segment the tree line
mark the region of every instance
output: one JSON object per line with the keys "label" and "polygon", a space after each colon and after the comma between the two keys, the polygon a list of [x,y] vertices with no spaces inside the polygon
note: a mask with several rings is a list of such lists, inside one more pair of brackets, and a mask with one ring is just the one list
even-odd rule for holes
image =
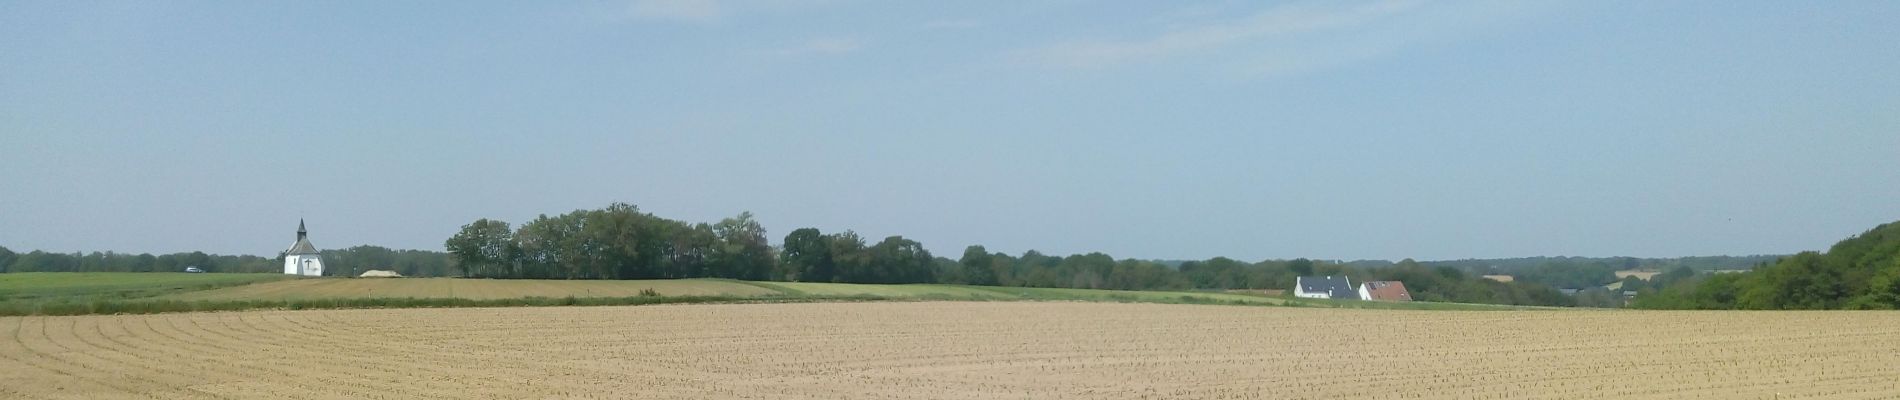
{"label": "tree line", "polygon": [[[1522,257],[1512,258],[1443,260],[1420,262],[1428,266],[1447,266],[1459,268],[1471,273],[1515,275],[1522,271],[1552,265],[1581,265],[1610,268],[1616,270],[1637,270],[1670,271],[1679,268],[1687,268],[1698,272],[1732,270],[1746,270],[1766,262],[1772,262],[1787,255],[1749,255],[1745,256],[1697,256],[1665,258],[1555,256]],[[1378,260],[1353,261],[1353,265],[1382,266],[1393,262]]]}
{"label": "tree line", "polygon": [[1048,256],[1032,250],[1020,256],[986,252],[982,246],[970,246],[959,260],[942,262],[944,283],[1010,286],[1133,290],[1287,290],[1294,286],[1298,276],[1345,276],[1355,283],[1370,281],[1402,281],[1415,300],[1450,302],[1559,306],[1573,305],[1570,298],[1547,286],[1530,283],[1493,281],[1450,267],[1430,267],[1409,259],[1384,267],[1366,267],[1300,258],[1291,260],[1268,260],[1250,263],[1224,257],[1182,262],[1171,266],[1164,262],[1129,259],[1117,260],[1105,254],[1093,253],[1062,257]]}
{"label": "tree line", "polygon": [[763,228],[747,213],[712,224],[694,224],[657,217],[629,204],[616,203],[599,210],[579,210],[551,217],[544,214],[512,230],[506,221],[481,219],[467,225],[444,243],[463,277],[565,279],[664,279],[704,277],[765,280],[771,276],[776,260]]}
{"label": "tree line", "polygon": [[[0,273],[13,272],[183,272],[188,267],[195,267],[206,272],[237,273],[279,273],[283,267],[283,255],[273,258],[250,255],[216,255],[197,251],[155,255],[108,252],[72,253],[59,253],[40,251],[17,253],[0,245]],[[326,265],[325,274],[331,276],[346,276],[371,269],[394,270],[406,276],[450,276],[455,270],[447,253],[422,250],[398,250],[375,246],[357,246],[343,249],[321,250]]]}
{"label": "tree line", "polygon": [[206,271],[219,272],[266,272],[281,271],[281,261],[250,255],[214,255],[196,251],[157,255],[108,252],[72,253],[58,253],[35,250],[25,253],[18,253],[0,246],[0,273],[13,272],[181,272],[188,267],[196,267]]}
{"label": "tree line", "polygon": [[1746,272],[1704,274],[1674,281],[1652,294],[1637,296],[1632,307],[1662,309],[1900,309],[1900,222],[1883,224],[1863,233],[1838,242],[1825,252],[1802,252]]}
{"label": "tree line", "polygon": [[1172,264],[1151,260],[1117,259],[1102,253],[1051,256],[1032,250],[1019,255],[991,252],[979,245],[966,248],[958,259],[934,256],[918,241],[892,235],[874,243],[852,231],[826,233],[814,228],[799,228],[786,234],[778,247],[770,246],[764,229],[747,213],[711,224],[677,221],[642,212],[632,205],[616,203],[600,210],[578,210],[555,216],[543,215],[517,228],[502,220],[482,219],[471,222],[444,243],[461,276],[493,278],[621,279],[722,278],[753,280],[853,283],[933,283],[1033,287],[1135,290],[1283,290],[1291,288],[1299,275],[1344,275],[1357,280],[1403,280],[1417,300],[1557,306],[1574,304],[1546,284],[1497,282],[1450,267],[1431,267],[1409,260],[1379,269],[1303,259],[1244,262],[1223,257]]}
{"label": "tree line", "polygon": [[[931,254],[917,241],[894,235],[872,242],[852,231],[825,233],[811,227],[792,230],[774,247],[765,230],[748,212],[713,223],[692,223],[659,217],[620,202],[604,208],[540,216],[516,228],[503,220],[481,219],[468,224],[444,242],[446,252],[361,246],[323,251],[328,275],[350,275],[369,269],[391,269],[408,276],[457,276],[477,278],[615,279],[724,278],[754,280],[857,283],[935,283],[1028,287],[1139,290],[1290,290],[1298,276],[1343,275],[1355,281],[1402,280],[1416,300],[1501,304],[1609,307],[1624,305],[1623,291],[1639,292],[1633,306],[1648,308],[1779,309],[1900,308],[1900,226],[1886,224],[1835,245],[1826,253],[1809,252],[1767,261],[1765,256],[1664,259],[1545,257],[1497,260],[1336,262],[1302,259],[1247,262],[1222,257],[1187,261],[1118,259],[1102,253],[1048,255],[1032,250],[1013,255],[969,245],[956,260]],[[283,258],[205,254],[200,252],[165,254],[15,252],[0,246],[0,272],[166,272],[194,266],[209,272],[279,272]],[[1671,267],[1649,280],[1614,277],[1615,270],[1637,268]],[[1711,273],[1720,270],[1738,270],[1736,262],[1757,261],[1755,273]],[[1515,283],[1484,279],[1481,275],[1503,272],[1517,277]],[[1559,293],[1558,288],[1587,288],[1572,297]],[[1603,285],[1621,281],[1615,291]]]}

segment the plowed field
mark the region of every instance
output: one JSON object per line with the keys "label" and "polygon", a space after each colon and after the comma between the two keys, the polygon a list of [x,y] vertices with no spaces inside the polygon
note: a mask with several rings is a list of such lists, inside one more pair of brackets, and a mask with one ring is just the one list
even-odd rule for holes
{"label": "plowed field", "polygon": [[1146,398],[1200,399],[1368,398],[1373,399],[1654,399],[1900,398],[1900,313],[1816,312],[1393,311],[1178,305],[1038,302],[932,302],[697,305],[675,306],[268,311],[110,316],[0,317],[0,398],[375,398],[980,399]]}

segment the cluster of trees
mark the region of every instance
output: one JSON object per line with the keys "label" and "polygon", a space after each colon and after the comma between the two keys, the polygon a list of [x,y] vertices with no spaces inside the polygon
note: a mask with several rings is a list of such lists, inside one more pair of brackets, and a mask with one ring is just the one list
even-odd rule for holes
{"label": "cluster of trees", "polygon": [[941,262],[943,283],[1013,286],[1133,290],[1239,290],[1290,289],[1299,276],[1348,276],[1352,281],[1395,280],[1404,282],[1415,299],[1429,301],[1558,306],[1574,305],[1573,300],[1548,286],[1531,283],[1493,281],[1450,267],[1429,267],[1408,259],[1395,264],[1367,267],[1302,259],[1265,261],[1249,263],[1223,257],[1175,263],[1129,259],[1117,260],[1101,252],[1053,258],[1031,250],[1018,258],[1002,253],[989,253],[981,246],[970,246],[959,260]]}
{"label": "cluster of trees", "polygon": [[602,209],[576,211],[552,217],[542,215],[514,230],[504,221],[481,219],[467,225],[444,243],[448,253],[454,257],[459,272],[465,277],[587,279],[652,279],[709,277],[756,280],[769,279],[775,265],[775,256],[766,236],[766,231],[747,213],[712,224],[690,224],[641,212],[633,205],[617,203]]}
{"label": "cluster of trees", "polygon": [[1433,266],[1406,259],[1388,267],[1378,268],[1353,268],[1342,272],[1355,282],[1376,281],[1402,281],[1414,299],[1422,301],[1551,306],[1576,306],[1574,298],[1566,296],[1551,286],[1533,282],[1502,282],[1483,278],[1482,274],[1472,273],[1458,268],[1446,266]]}
{"label": "cluster of trees", "polygon": [[1175,269],[1154,261],[1128,259],[1119,261],[1103,253],[1076,254],[1064,257],[1051,256],[1032,250],[1018,256],[998,252],[992,253],[981,245],[967,247],[960,259],[941,261],[940,283],[1004,286],[1134,290],[1164,290],[1185,289],[1193,287],[1186,276]]}
{"label": "cluster of trees", "polygon": [[1511,275],[1517,281],[1542,284],[1558,288],[1583,289],[1603,286],[1618,281],[1616,271],[1629,269],[1628,264],[1599,262],[1551,261],[1531,267],[1523,268],[1508,272],[1498,271],[1498,273]]}
{"label": "cluster of trees", "polygon": [[852,230],[828,234],[812,227],[790,231],[776,249],[767,242],[764,229],[747,213],[712,224],[691,224],[642,213],[633,205],[615,204],[603,209],[576,211],[552,217],[544,215],[516,229],[502,221],[483,219],[468,224],[444,243],[454,267],[462,276],[500,278],[621,279],[687,278],[704,277],[761,280],[856,283],[937,283],[1029,287],[1141,290],[1252,290],[1291,288],[1299,275],[1345,275],[1357,280],[1402,280],[1419,300],[1538,305],[1571,305],[1570,300],[1549,287],[1530,283],[1499,283],[1450,267],[1431,267],[1409,260],[1373,269],[1304,259],[1244,262],[1222,257],[1205,260],[1169,262],[1115,258],[1101,252],[1056,257],[1031,250],[1019,255],[991,252],[982,246],[968,246],[957,260],[935,256],[919,242],[895,235],[872,244]]}
{"label": "cluster of trees", "polygon": [[197,267],[209,272],[268,272],[281,270],[281,262],[262,257],[245,255],[213,255],[200,252],[179,253],[158,255],[105,252],[77,253],[54,253],[35,250],[27,253],[18,253],[0,246],[0,273],[13,272],[181,272],[188,267]]}
{"label": "cluster of trees", "polygon": [[1652,294],[1638,296],[1631,306],[1640,308],[1667,309],[1900,309],[1900,222],[1883,224],[1873,229],[1835,244],[1826,253],[1804,252],[1787,257],[1748,272],[1704,274],[1676,280]]}
{"label": "cluster of trees", "polygon": [[[426,277],[452,276],[456,271],[447,253],[434,251],[418,250],[399,250],[376,246],[363,245],[342,249],[321,251],[321,256],[326,266],[324,274],[332,276],[354,276],[368,270],[392,270],[405,276]],[[281,271],[281,261],[279,261],[271,272]]]}
{"label": "cluster of trees", "polygon": [[[539,217],[515,229],[502,220],[474,220],[445,242],[446,252],[360,246],[324,252],[327,274],[346,275],[369,269],[391,269],[408,276],[565,279],[626,279],[711,278],[850,283],[938,283],[1030,287],[1142,290],[1251,290],[1292,288],[1297,276],[1344,275],[1355,281],[1402,280],[1416,300],[1527,305],[1621,307],[1624,296],[1600,287],[1618,281],[1614,271],[1629,269],[1667,269],[1651,279],[1623,278],[1619,289],[1638,292],[1634,306],[1648,308],[1757,309],[1900,308],[1900,223],[1886,224],[1835,245],[1826,254],[1810,252],[1790,256],[1698,257],[1667,259],[1553,257],[1425,262],[1270,260],[1250,263],[1222,257],[1189,261],[1118,260],[1102,252],[1053,257],[1033,250],[1015,256],[970,245],[957,260],[934,256],[917,241],[894,235],[872,244],[852,231],[826,234],[814,228],[794,229],[776,249],[749,212],[711,224],[670,220],[639,211],[635,206],[617,203],[604,208]],[[212,272],[279,272],[282,258],[197,253],[155,254],[15,252],[0,246],[0,272],[136,272],[179,271],[191,265]],[[1509,274],[1516,282],[1499,282],[1482,278],[1486,274]],[[1595,288],[1569,297],[1558,288]],[[1711,273],[1750,269],[1751,273]]]}
{"label": "cluster of trees", "polygon": [[[1550,265],[1582,265],[1608,267],[1617,270],[1643,270],[1668,271],[1680,268],[1688,268],[1694,271],[1745,270],[1760,264],[1774,261],[1785,256],[1781,255],[1750,255],[1746,256],[1706,256],[1667,258],[1546,256],[1490,259],[1468,259],[1421,262],[1430,267],[1446,266],[1458,268],[1472,273],[1516,275],[1520,271]],[[1390,263],[1382,261],[1354,261],[1356,265],[1362,263]]]}
{"label": "cluster of trees", "polygon": [[793,231],[785,237],[778,272],[772,279],[794,281],[867,283],[937,283],[937,259],[924,249],[921,243],[898,236],[890,236],[873,245],[867,246],[865,240],[852,231],[826,235],[814,228],[801,228]]}

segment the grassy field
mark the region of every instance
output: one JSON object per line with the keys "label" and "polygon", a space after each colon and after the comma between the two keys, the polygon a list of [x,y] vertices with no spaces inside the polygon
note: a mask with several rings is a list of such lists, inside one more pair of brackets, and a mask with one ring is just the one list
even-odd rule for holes
{"label": "grassy field", "polygon": [[1022,298],[1053,300],[1128,302],[1179,303],[1217,303],[1271,305],[1286,304],[1286,299],[1218,292],[1193,292],[1137,291],[1055,288],[999,287],[969,287],[974,289],[1006,294]]}
{"label": "grassy field", "polygon": [[46,300],[81,298],[139,298],[288,279],[289,276],[274,274],[167,273],[10,273],[0,275],[0,301],[37,299]]}
{"label": "grassy field", "polygon": [[509,398],[820,399],[1900,399],[1899,313],[1886,312],[1676,311],[1573,312],[1539,311],[1442,312],[1079,302],[882,302],[849,304],[713,304],[686,306],[326,310],[0,318],[0,399],[374,398],[413,399]]}
{"label": "grassy field", "polygon": [[1078,301],[1289,306],[1339,308],[1492,310],[1517,308],[1504,306],[1434,303],[1396,303],[1314,300],[1219,292],[1174,292],[915,284],[906,285],[744,281],[712,279],[656,280],[510,280],[431,278],[367,279],[333,278],[301,278],[270,274],[94,273],[31,273],[23,274],[0,274],[0,315],[142,314],[146,313],[259,309],[550,306],[555,305],[620,305],[719,302],[762,302],[966,300],[975,301]]}
{"label": "grassy field", "polygon": [[147,300],[171,295],[285,280],[293,277],[275,274],[165,273],[0,273],[0,315],[33,314],[32,310],[78,304],[111,303]]}
{"label": "grassy field", "polygon": [[158,298],[164,300],[194,301],[263,300],[300,300],[338,298],[454,298],[478,300],[491,300],[536,297],[566,297],[589,298],[640,296],[643,290],[651,290],[660,296],[726,296],[747,297],[779,294],[773,290],[733,281],[691,279],[687,280],[504,280],[437,278],[404,278],[400,279],[298,279],[168,295]]}
{"label": "grassy field", "polygon": [[903,285],[822,283],[806,282],[760,282],[742,281],[742,283],[772,290],[785,295],[844,296],[872,296],[902,298],[919,298],[924,297],[947,298],[963,298],[977,300],[999,300],[1018,299],[1018,297],[982,290],[974,287],[955,285],[919,284]]}
{"label": "grassy field", "polygon": [[1660,271],[1630,270],[1621,270],[1613,272],[1617,279],[1623,279],[1630,276],[1634,276],[1639,279],[1647,281],[1660,274]]}

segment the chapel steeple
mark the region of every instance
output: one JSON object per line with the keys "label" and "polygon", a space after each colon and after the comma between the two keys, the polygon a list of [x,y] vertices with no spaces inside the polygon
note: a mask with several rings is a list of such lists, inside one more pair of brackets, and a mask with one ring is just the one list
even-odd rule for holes
{"label": "chapel steeple", "polygon": [[284,252],[284,273],[294,275],[323,276],[323,265],[320,252],[308,239],[307,229],[304,221],[300,219],[297,231],[297,239],[290,248]]}

